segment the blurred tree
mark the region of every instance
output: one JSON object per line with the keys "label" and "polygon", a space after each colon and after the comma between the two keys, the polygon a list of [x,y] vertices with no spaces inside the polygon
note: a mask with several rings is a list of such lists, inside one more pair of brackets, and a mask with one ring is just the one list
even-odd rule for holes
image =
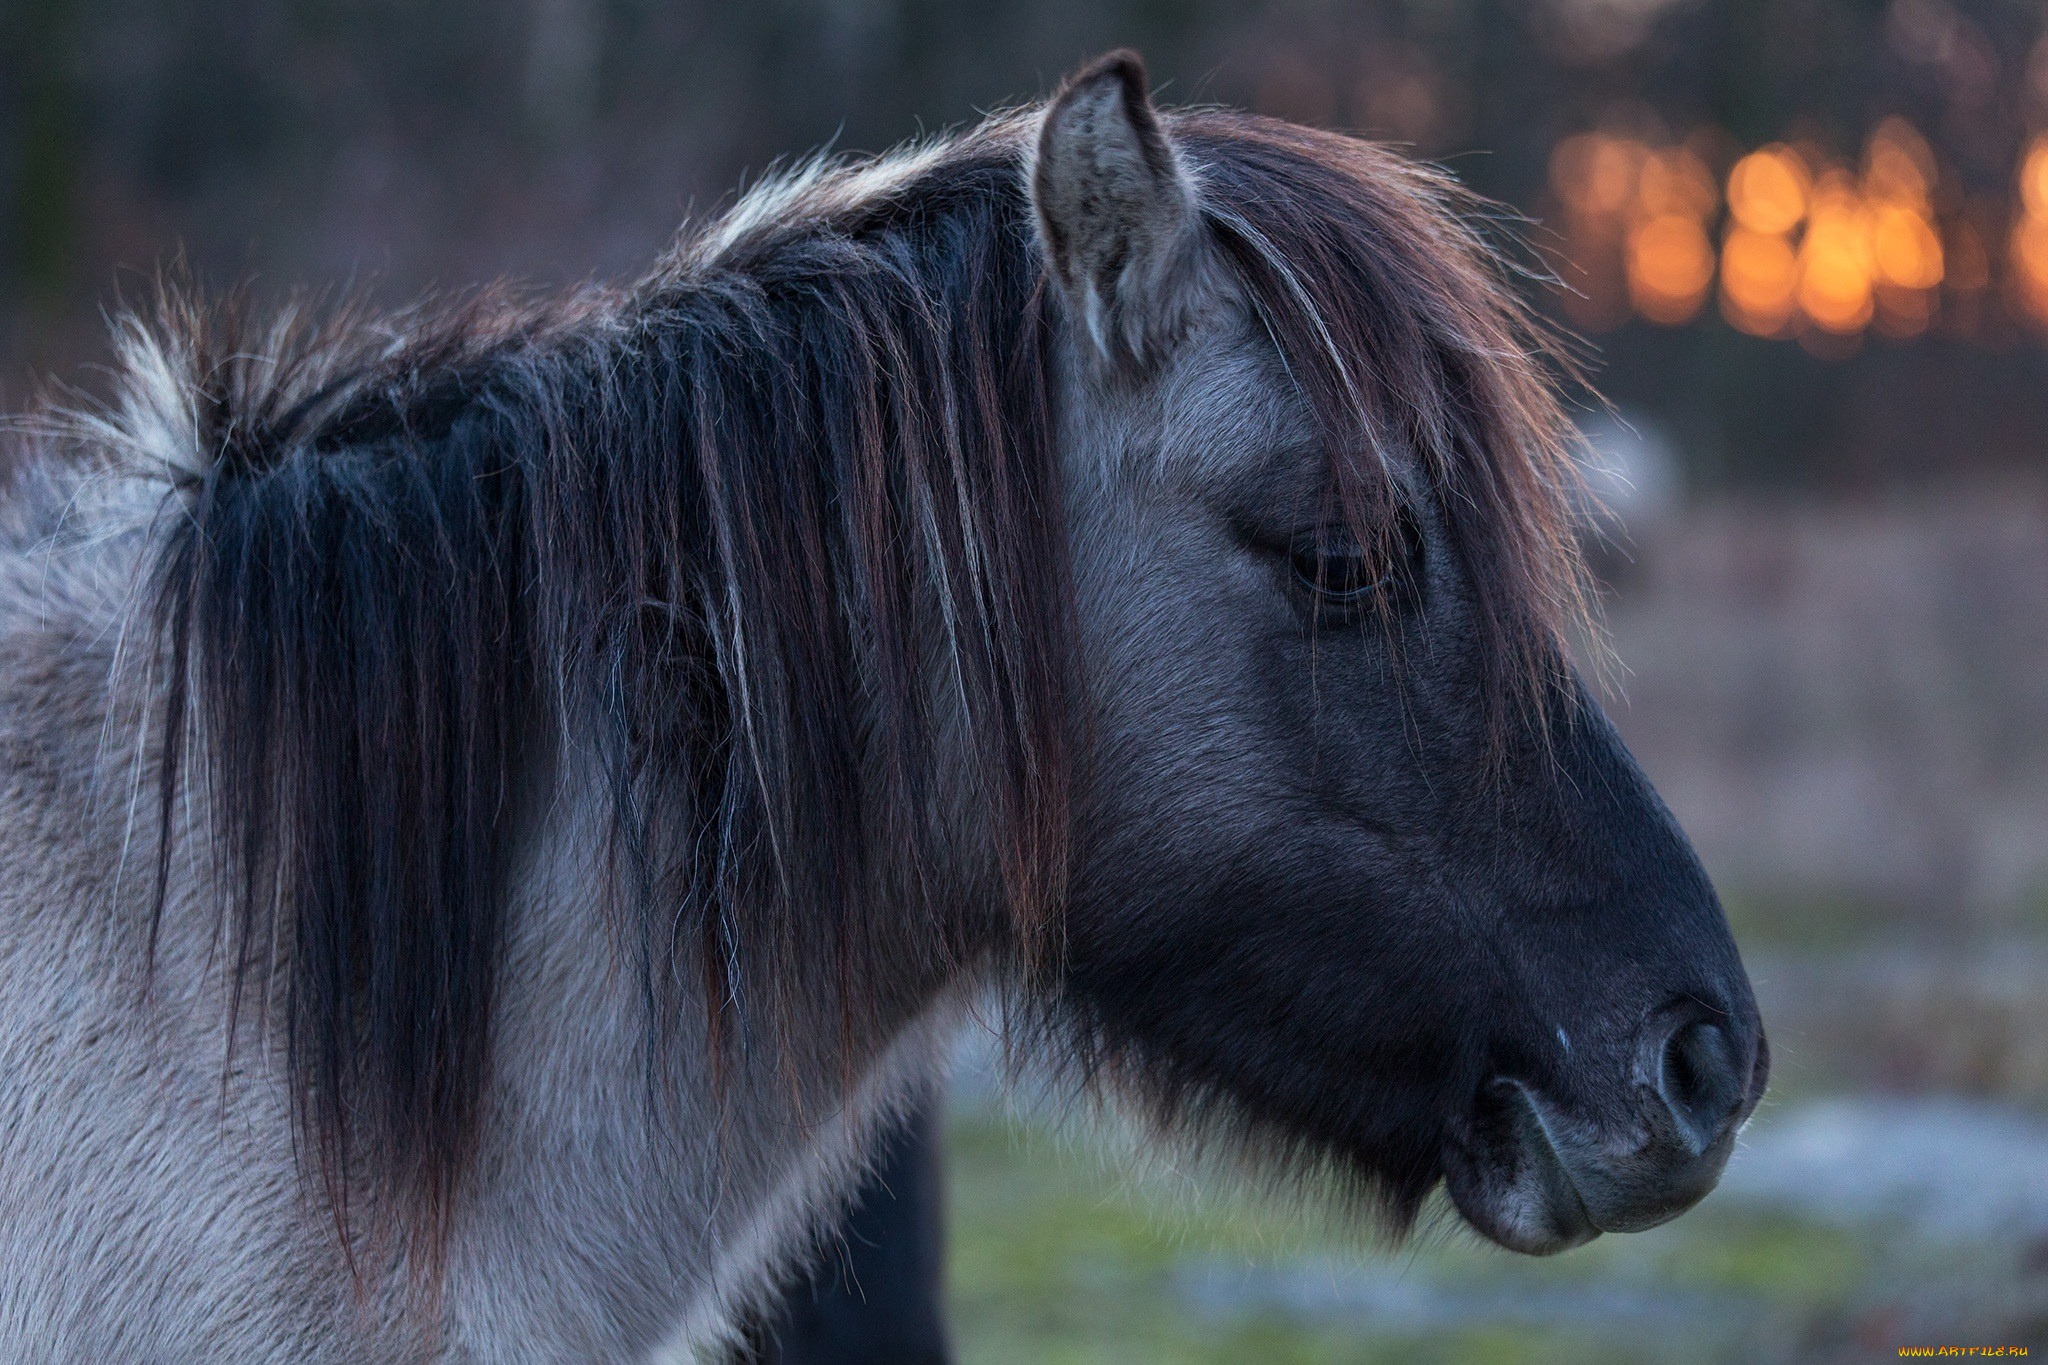
{"label": "blurred tree", "polygon": [[[366,281],[389,298],[509,272],[544,283],[640,269],[692,207],[701,212],[774,159],[815,148],[876,149],[1040,92],[1087,55],[1122,42],[1144,48],[1168,100],[1232,103],[1393,139],[1445,162],[1477,189],[1541,221],[1522,229],[1543,249],[1560,244],[1546,166],[1560,139],[1597,128],[1654,140],[1694,136],[1722,173],[1733,152],[1782,138],[1845,159],[1884,116],[1904,115],[1941,158],[1943,204],[1968,207],[1991,266],[1979,303],[2001,327],[1999,271],[2016,156],[2031,130],[2048,122],[2048,41],[2038,0],[995,0],[969,7],[932,0],[526,0],[521,4],[382,0],[0,0],[0,373],[71,365],[98,349],[98,313],[125,269],[146,271],[178,251],[213,280],[255,272],[262,283]],[[1682,440],[1696,481],[1858,479],[1886,471],[2034,461],[2048,438],[2048,395],[2033,334],[2007,329],[1998,351],[1928,335],[1827,361],[1731,330],[1707,313],[1681,328],[1634,322],[1600,340],[1607,391],[1656,415]]]}
{"label": "blurred tree", "polygon": [[61,297],[72,278],[75,257],[81,102],[70,68],[71,0],[29,0],[10,13],[0,11],[0,130],[12,131],[0,153],[6,184],[0,191],[0,209],[5,215],[5,283],[27,303],[46,309]]}

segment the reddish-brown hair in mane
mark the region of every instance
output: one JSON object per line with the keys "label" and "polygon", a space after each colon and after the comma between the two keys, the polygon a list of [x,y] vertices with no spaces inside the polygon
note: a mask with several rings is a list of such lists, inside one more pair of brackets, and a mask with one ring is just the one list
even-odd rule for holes
{"label": "reddish-brown hair in mane", "polygon": [[1394,524],[1400,492],[1377,453],[1392,447],[1418,458],[1475,594],[1490,672],[1484,698],[1498,725],[1518,711],[1540,714],[1570,637],[1588,618],[1585,578],[1573,521],[1584,495],[1572,449],[1573,429],[1558,402],[1551,365],[1564,355],[1512,288],[1503,259],[1474,226],[1484,207],[1445,175],[1366,141],[1236,113],[1194,113],[1174,120],[1175,139],[1196,168],[1206,215],[1333,450],[1334,493],[1365,544],[1385,540]]}

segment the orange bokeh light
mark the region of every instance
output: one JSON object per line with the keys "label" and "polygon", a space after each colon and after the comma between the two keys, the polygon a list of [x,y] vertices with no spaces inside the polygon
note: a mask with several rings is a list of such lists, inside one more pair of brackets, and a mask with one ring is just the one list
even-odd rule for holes
{"label": "orange bokeh light", "polygon": [[1933,188],[1939,173],[1933,152],[1924,139],[1906,120],[1893,116],[1880,123],[1866,143],[1862,193],[1873,203],[1900,207],[1924,217],[1929,215]]}
{"label": "orange bokeh light", "polygon": [[2048,133],[2036,135],[2023,156],[2019,174],[2019,187],[2025,212],[2037,218],[2048,219]]}
{"label": "orange bokeh light", "polygon": [[1941,282],[1945,270],[1940,240],[1933,227],[1924,217],[1906,208],[1887,206],[1874,211],[1871,230],[1872,252],[1877,275],[1884,282],[1905,290],[1928,291]]}
{"label": "orange bokeh light", "polygon": [[1855,333],[1868,324],[1873,310],[1874,255],[1871,242],[1870,215],[1845,172],[1834,171],[1824,175],[1814,190],[1807,228],[1799,248],[1800,281],[1796,295],[1802,312],[1820,329],[1839,334]]}
{"label": "orange bokeh light", "polygon": [[1730,324],[1743,331],[1766,336],[1782,333],[1792,319],[1799,277],[1798,262],[1790,243],[1782,236],[1737,226],[1730,231],[1723,245],[1721,264],[1721,311]]}
{"label": "orange bokeh light", "polygon": [[1791,232],[1805,218],[1812,181],[1803,160],[1789,148],[1774,145],[1749,154],[1737,161],[1728,178],[1728,202],[1731,213],[1743,227],[1760,233],[1778,234]]}
{"label": "orange bokeh light", "polygon": [[1598,132],[1579,134],[1561,141],[1553,151],[1550,167],[1551,185],[1561,201],[1576,214],[1588,217],[1615,217],[1625,211],[1635,194],[1639,172],[1649,150],[1639,142]]}
{"label": "orange bokeh light", "polygon": [[1629,295],[1637,311],[1650,320],[1671,326],[1691,320],[1705,301],[1714,274],[1714,250],[1696,218],[1674,212],[1651,217],[1636,226],[1629,235],[1627,261]]}
{"label": "orange bokeh light", "polygon": [[1649,154],[1641,163],[1636,198],[1642,212],[1650,217],[1677,216],[1704,223],[1719,205],[1720,195],[1713,173],[1697,153],[1686,147],[1675,147]]}
{"label": "orange bokeh light", "polygon": [[[1576,323],[1604,330],[1634,316],[1672,326],[1696,318],[1719,276],[1720,311],[1734,328],[1763,337],[1797,336],[1820,354],[1837,354],[1868,326],[1896,339],[1919,335],[1942,313],[1966,332],[1973,314],[1945,306],[1951,295],[1961,304],[1988,279],[1990,260],[1927,140],[1904,118],[1893,116],[1871,129],[1858,164],[1835,161],[1813,147],[1772,144],[1742,155],[1719,184],[1707,159],[1718,144],[1711,134],[1697,134],[1682,144],[1657,145],[1613,132],[1586,132],[1558,143],[1550,163],[1552,186],[1566,210],[1566,249],[1579,292],[1564,305]],[[2018,172],[2023,199],[2040,207],[2013,229],[2011,281],[2024,309],[2048,324],[2048,132],[2031,144]]]}
{"label": "orange bokeh light", "polygon": [[2048,323],[2048,217],[2027,212],[2014,223],[2009,249],[2014,291],[2022,307],[2039,322]]}

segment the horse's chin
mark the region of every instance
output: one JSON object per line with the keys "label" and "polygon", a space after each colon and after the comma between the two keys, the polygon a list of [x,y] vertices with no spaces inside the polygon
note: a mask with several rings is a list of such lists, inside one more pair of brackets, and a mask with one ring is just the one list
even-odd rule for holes
{"label": "horse's chin", "polygon": [[1698,1203],[1716,1185],[1734,1145],[1738,1124],[1731,1121],[1703,1141],[1655,1118],[1622,1141],[1564,1117],[1538,1093],[1520,1082],[1500,1079],[1489,1086],[1476,1113],[1446,1148],[1444,1163],[1447,1191],[1463,1218],[1483,1235],[1507,1249],[1535,1255],[1555,1254],[1589,1242],[1603,1232],[1641,1231],[1666,1223]]}
{"label": "horse's chin", "polygon": [[1444,1161],[1446,1190],[1464,1220],[1487,1239],[1510,1250],[1533,1255],[1555,1254],[1587,1243],[1601,1234],[1572,1178],[1533,1115],[1519,1105],[1501,1107],[1448,1147]]}

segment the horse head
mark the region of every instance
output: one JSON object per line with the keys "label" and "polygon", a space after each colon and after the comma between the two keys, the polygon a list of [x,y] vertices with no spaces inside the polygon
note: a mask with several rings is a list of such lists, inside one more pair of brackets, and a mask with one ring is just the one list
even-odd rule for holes
{"label": "horse head", "polygon": [[1436,211],[1450,190],[1434,177],[1352,140],[1235,116],[1158,114],[1135,57],[1115,53],[1073,77],[1045,112],[1030,173],[1041,244],[1062,301],[1061,436],[1087,711],[1078,767],[1071,895],[1052,1009],[1087,1068],[1123,1079],[1159,1119],[1349,1180],[1403,1224],[1439,1179],[1474,1228],[1517,1251],[1547,1252],[1672,1218],[1712,1188],[1765,1084],[1769,1057],[1753,996],[1712,886],[1683,834],[1567,659],[1576,590],[1566,429],[1483,246]]}

